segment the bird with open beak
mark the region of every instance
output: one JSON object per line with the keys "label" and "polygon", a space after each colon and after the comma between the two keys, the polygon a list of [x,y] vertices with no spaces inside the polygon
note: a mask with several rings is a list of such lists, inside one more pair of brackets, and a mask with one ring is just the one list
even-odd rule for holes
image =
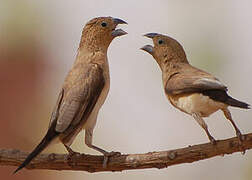
{"label": "bird with open beak", "polygon": [[190,65],[182,46],[173,38],[157,33],[149,33],[143,36],[153,39],[154,46],[148,45],[140,48],[152,55],[158,64],[162,71],[162,77],[165,94],[172,105],[183,112],[192,116],[205,131],[210,141],[214,144],[217,142],[209,132],[207,125],[203,119],[203,117],[207,117],[218,110],[222,110],[226,118],[231,122],[241,143],[243,138],[241,133],[232,118],[228,106],[238,107],[246,109],[250,108],[248,104],[237,100],[231,97],[227,93],[227,87],[224,85],[216,78],[212,75]]}
{"label": "bird with open beak", "polygon": [[99,17],[91,20],[87,23],[83,29],[78,51],[76,59],[64,82],[59,94],[55,107],[52,113],[49,127],[47,132],[43,139],[37,146],[28,156],[22,164],[16,169],[15,173],[30,163],[30,161],[48,146],[53,140],[58,138],[64,145],[69,153],[71,155],[75,153],[70,147],[70,146],[77,135],[83,128],[85,131],[85,144],[89,147],[100,152],[104,155],[104,164],[106,165],[109,156],[113,154],[106,151],[92,144],[93,130],[96,123],[98,113],[105,100],[109,90],[110,83],[108,59],[107,58],[107,51],[110,44],[114,38],[127,34],[126,32],[121,29],[116,29],[118,24],[127,24],[126,22],[118,18],[106,17]]}

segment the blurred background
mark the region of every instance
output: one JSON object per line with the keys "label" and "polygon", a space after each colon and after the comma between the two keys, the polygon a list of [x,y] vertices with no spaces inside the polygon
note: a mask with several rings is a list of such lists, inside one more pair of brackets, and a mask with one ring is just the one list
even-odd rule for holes
{"label": "blurred background", "polygon": [[[141,153],[179,148],[209,141],[205,133],[191,117],[180,112],[172,107],[164,95],[161,79],[161,73],[154,59],[148,54],[138,49],[144,45],[153,43],[148,39],[141,36],[149,32],[158,32],[174,37],[183,45],[190,63],[213,74],[229,87],[229,95],[252,104],[251,81],[252,57],[251,53],[252,45],[252,4],[250,0],[238,1],[223,0],[203,1],[141,0],[137,1],[97,0],[92,1],[42,0],[0,0],[0,111],[1,117],[0,148],[14,148],[29,152],[33,149],[45,134],[48,126],[50,115],[65,76],[74,61],[78,46],[82,29],[86,22],[94,17],[101,16],[111,16],[120,18],[127,21],[130,25],[121,27],[130,34],[113,40],[108,52],[111,76],[111,86],[109,95],[100,112],[94,134],[94,144],[109,150],[120,151],[124,153]],[[12,172],[16,167],[0,167],[1,179],[21,179],[30,180],[35,178],[40,180],[71,179],[117,180],[118,178],[122,180],[181,179],[192,180],[199,179],[210,180],[214,179],[247,180],[252,179],[252,150],[243,155],[237,153],[223,157],[218,157],[189,164],[183,164],[160,170],[154,169],[140,170],[111,173],[97,173],[37,170],[29,171],[25,169],[13,177]],[[231,125],[224,117],[221,112],[218,112],[206,119],[211,133],[217,140],[235,136],[235,132]],[[251,111],[230,108],[235,121],[243,133],[252,132],[252,126]],[[72,146],[74,150],[87,153],[97,154],[84,145],[84,134],[82,131]],[[48,148],[45,152],[64,153],[66,149],[59,143]]]}

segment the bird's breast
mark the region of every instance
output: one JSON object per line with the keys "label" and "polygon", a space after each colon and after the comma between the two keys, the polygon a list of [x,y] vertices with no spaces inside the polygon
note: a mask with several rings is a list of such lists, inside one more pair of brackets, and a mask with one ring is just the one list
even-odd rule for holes
{"label": "bird's breast", "polygon": [[184,112],[188,114],[197,113],[201,115],[203,117],[207,117],[213,113],[225,107],[226,105],[220,102],[215,101],[204,95],[200,93],[191,93],[193,94],[174,95],[168,95],[168,97],[172,105]]}

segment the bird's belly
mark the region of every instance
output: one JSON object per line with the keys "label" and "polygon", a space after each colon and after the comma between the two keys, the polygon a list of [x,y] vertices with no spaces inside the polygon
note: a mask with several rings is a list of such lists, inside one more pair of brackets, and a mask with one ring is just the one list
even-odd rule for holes
{"label": "bird's belly", "polygon": [[218,110],[224,108],[226,105],[220,102],[215,101],[204,95],[200,93],[193,93],[193,94],[170,96],[169,95],[169,99],[173,105],[182,111],[189,114],[196,113],[202,116],[203,117],[207,117]]}

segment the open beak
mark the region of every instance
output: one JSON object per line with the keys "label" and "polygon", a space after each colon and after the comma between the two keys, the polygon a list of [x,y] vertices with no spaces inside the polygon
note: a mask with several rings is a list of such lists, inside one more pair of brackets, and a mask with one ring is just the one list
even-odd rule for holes
{"label": "open beak", "polygon": [[[111,34],[113,37],[116,37],[128,34],[128,33],[124,31],[121,29],[114,29]],[[125,22],[125,21],[118,18],[112,18],[113,21],[116,26],[119,24],[127,24],[127,22]]]}
{"label": "open beak", "polygon": [[[146,45],[141,48],[140,49],[145,51],[152,55],[153,55],[154,51],[154,47],[151,45]],[[158,35],[160,34],[156,33],[148,33],[144,35],[142,36],[144,36],[148,38],[154,39],[153,38]]]}

